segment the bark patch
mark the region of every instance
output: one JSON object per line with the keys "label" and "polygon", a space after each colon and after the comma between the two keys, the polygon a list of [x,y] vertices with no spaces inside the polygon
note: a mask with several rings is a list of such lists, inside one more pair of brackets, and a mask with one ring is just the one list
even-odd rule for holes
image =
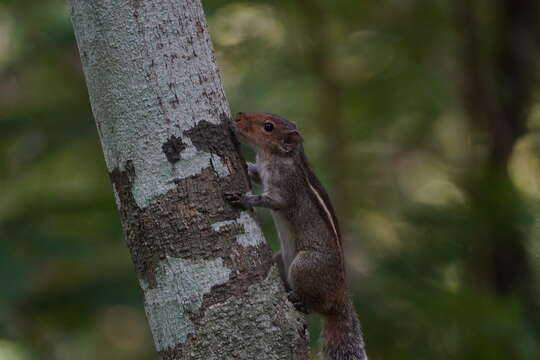
{"label": "bark patch", "polygon": [[207,309],[205,316],[194,318],[195,327],[205,329],[205,333],[199,333],[197,337],[191,335],[185,343],[169,349],[160,351],[160,359],[165,360],[185,359],[190,360],[226,359],[248,359],[309,360],[307,330],[301,316],[296,313],[287,299],[280,284],[277,267],[273,267],[266,277],[246,289],[239,297],[235,296],[228,299]]}
{"label": "bark patch", "polygon": [[167,159],[170,163],[174,163],[181,160],[181,152],[186,149],[186,145],[182,142],[182,138],[174,136],[169,137],[167,141],[162,145],[162,150],[165,155]]}
{"label": "bark patch", "polygon": [[[259,254],[256,249],[244,248],[236,242],[236,236],[244,232],[242,226],[231,226],[223,231],[215,232],[211,224],[221,221],[238,219],[240,213],[223,199],[221,189],[232,191],[230,181],[219,181],[214,172],[209,168],[204,169],[199,175],[177,180],[175,189],[155,198],[150,205],[140,209],[131,193],[136,173],[132,162],[128,160],[124,170],[114,169],[110,176],[120,201],[120,212],[127,244],[132,254],[138,276],[147,282],[151,288],[156,286],[154,270],[156,264],[167,256],[192,260],[224,258],[227,265],[234,269],[241,266],[241,258],[236,258],[232,253],[242,256],[265,258],[269,254]],[[241,281],[253,274],[242,274],[248,269],[244,267],[241,272],[235,276]]]}
{"label": "bark patch", "polygon": [[[223,121],[218,125],[212,123],[205,120],[199,122],[196,126],[184,132],[184,134],[190,138],[193,144],[198,150],[218,154],[224,154],[232,151],[236,152],[237,150],[233,142],[231,142],[231,135],[232,129],[228,121]],[[226,141],[219,141],[222,139],[226,139]],[[232,138],[235,139],[234,135]]]}
{"label": "bark patch", "polygon": [[199,122],[196,126],[184,132],[184,135],[188,136],[194,145],[198,150],[217,154],[234,154],[236,158],[232,163],[224,159],[224,163],[230,168],[230,164],[236,167],[240,164],[240,168],[234,170],[241,171],[236,176],[241,178],[243,183],[247,185],[244,190],[251,188],[251,183],[248,176],[246,163],[240,151],[240,144],[235,134],[229,117],[224,112],[220,116],[220,124],[217,125],[204,120]]}

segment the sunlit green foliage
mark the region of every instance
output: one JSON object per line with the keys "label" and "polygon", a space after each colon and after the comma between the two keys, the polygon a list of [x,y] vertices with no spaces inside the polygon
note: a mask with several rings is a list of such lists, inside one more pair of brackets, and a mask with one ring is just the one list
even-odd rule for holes
{"label": "sunlit green foliage", "polygon": [[[509,170],[513,185],[484,169],[489,148],[486,132],[473,121],[463,105],[463,34],[453,0],[257,1],[212,0],[204,3],[232,111],[270,111],[297,122],[304,137],[307,154],[335,201],[345,236],[351,286],[364,331],[370,359],[538,359],[540,355],[540,329],[538,287],[540,268],[540,221],[536,220],[540,193],[540,103],[523,109],[529,114],[527,133],[519,138],[509,162],[498,165]],[[133,270],[124,241],[90,108],[67,9],[63,0],[0,0],[0,284],[0,359],[155,359]],[[526,261],[533,274],[505,293],[493,291],[482,264],[496,263],[496,252],[489,240],[500,231],[507,231],[526,247]],[[274,247],[277,243],[269,215],[261,210],[259,216]],[[497,33],[489,11],[480,21],[483,34]],[[494,38],[486,38],[479,49],[482,58],[491,59]],[[318,326],[317,318],[310,318],[315,354]],[[478,1],[480,11],[493,7],[490,2]],[[514,242],[508,241],[503,248],[514,252]]]}

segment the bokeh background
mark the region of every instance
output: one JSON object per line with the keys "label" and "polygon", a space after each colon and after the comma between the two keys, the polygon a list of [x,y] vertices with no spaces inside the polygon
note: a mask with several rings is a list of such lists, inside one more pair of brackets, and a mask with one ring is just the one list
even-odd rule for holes
{"label": "bokeh background", "polygon": [[[215,0],[204,2],[226,90],[233,111],[270,111],[297,122],[304,136],[307,155],[333,198],[345,235],[351,285],[371,359],[540,359],[540,205],[540,106],[538,73],[539,9],[536,0],[285,0],[249,1]],[[137,284],[120,225],[92,117],[65,0],[0,0],[0,360],[62,359],[155,359]],[[272,246],[276,246],[275,233],[267,212],[258,213]],[[309,318],[314,354],[319,326],[316,316]]]}

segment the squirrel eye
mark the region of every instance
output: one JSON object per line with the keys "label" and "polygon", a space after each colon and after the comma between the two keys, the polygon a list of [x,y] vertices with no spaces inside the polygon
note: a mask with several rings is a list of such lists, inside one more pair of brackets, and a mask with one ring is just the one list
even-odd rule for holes
{"label": "squirrel eye", "polygon": [[266,122],[264,125],[264,129],[269,132],[273,130],[274,126],[272,123]]}

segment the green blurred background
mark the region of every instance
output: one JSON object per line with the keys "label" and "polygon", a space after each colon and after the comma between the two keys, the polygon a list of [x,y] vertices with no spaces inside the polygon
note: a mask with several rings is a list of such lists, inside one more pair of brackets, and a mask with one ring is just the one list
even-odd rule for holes
{"label": "green blurred background", "polygon": [[[350,266],[349,277],[371,359],[540,359],[540,301],[538,281],[540,272],[540,106],[538,72],[538,7],[535,0],[420,0],[248,1],[212,0],[204,3],[232,111],[270,111],[297,122],[304,136],[307,153],[333,198],[343,229]],[[63,0],[0,0],[0,295],[0,360],[53,359],[155,359],[134,272],[124,241],[88,100],[66,4]],[[272,246],[276,246],[275,232],[266,211],[258,213]],[[315,316],[310,319],[314,355],[319,325]]]}

